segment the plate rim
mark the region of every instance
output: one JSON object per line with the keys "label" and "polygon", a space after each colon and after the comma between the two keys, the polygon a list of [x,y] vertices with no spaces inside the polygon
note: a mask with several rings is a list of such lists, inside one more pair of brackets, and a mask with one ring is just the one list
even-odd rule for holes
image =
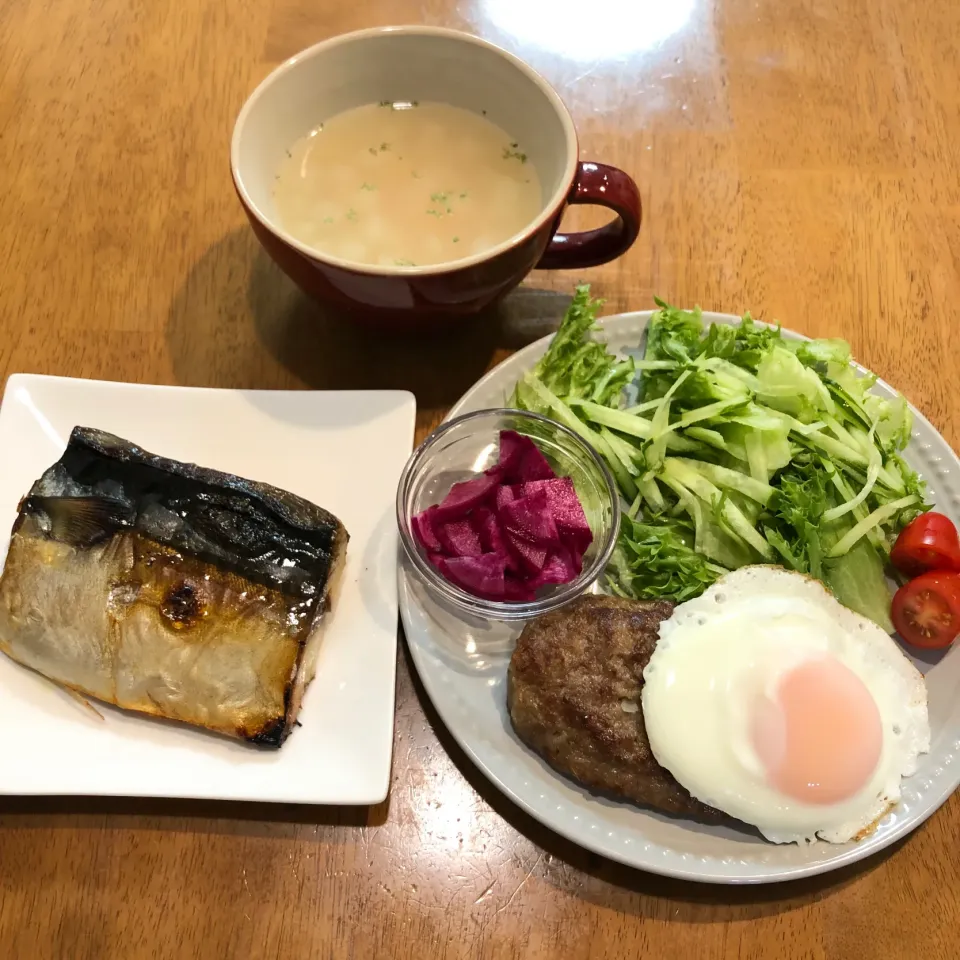
{"label": "plate rim", "polygon": [[376,394],[401,396],[414,403],[414,413],[418,410],[416,396],[411,390],[399,388],[381,388],[289,389],[202,386],[183,384],[144,383],[120,380],[114,380],[14,371],[7,375],[0,397],[0,410],[9,390],[21,381],[50,382],[65,384],[80,384],[109,389],[129,388],[146,391],[165,391],[214,393],[246,395],[251,394],[292,395],[343,394]]}
{"label": "plate rim", "polygon": [[[938,795],[921,811],[907,816],[884,836],[880,844],[855,844],[828,860],[765,871],[754,868],[752,872],[707,873],[694,867],[674,866],[659,859],[625,856],[621,846],[606,845],[593,831],[579,834],[567,828],[562,818],[551,817],[549,811],[539,808],[524,795],[506,785],[499,774],[478,755],[469,738],[462,735],[432,692],[429,672],[421,664],[422,649],[410,640],[412,632],[407,604],[414,603],[404,567],[401,563],[398,567],[398,596],[405,641],[425,692],[447,730],[472,763],[503,795],[549,830],[582,848],[632,868],[667,877],[701,883],[747,885],[784,882],[829,873],[881,853],[919,827],[937,811],[960,786],[960,766],[955,766],[954,777],[946,779]],[[529,370],[532,361],[554,336],[555,331],[528,344],[493,367],[464,392],[446,415],[443,422],[458,416],[469,403],[471,396],[488,386],[507,363]],[[620,326],[643,321],[645,330],[655,310],[640,310],[607,315],[597,319],[601,334],[610,325]],[[955,467],[960,473],[960,458],[925,415],[907,400],[912,415],[937,436],[950,453]],[[736,315],[704,310],[701,315],[708,322],[739,324],[742,318]],[[758,326],[781,329],[786,339],[808,341],[813,339],[775,323],[753,320]],[[878,377],[876,384],[896,393],[900,393],[886,381]],[[564,782],[569,779],[551,769],[549,774]],[[856,368],[862,373],[870,371],[854,360]]]}

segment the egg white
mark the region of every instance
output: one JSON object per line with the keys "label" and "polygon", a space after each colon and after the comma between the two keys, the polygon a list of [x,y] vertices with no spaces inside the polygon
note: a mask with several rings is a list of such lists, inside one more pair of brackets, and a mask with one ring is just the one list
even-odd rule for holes
{"label": "egg white", "polygon": [[[823,840],[840,843],[867,835],[900,798],[901,778],[915,773],[918,756],[930,750],[930,732],[924,679],[889,635],[873,622],[841,605],[819,582],[779,567],[744,567],[721,578],[700,597],[677,606],[670,618],[661,624],[659,642],[645,670],[642,703],[645,726],[654,756],[694,797],[738,819],[756,826],[767,839],[779,843]],[[764,768],[753,748],[750,733],[751,711],[759,695],[773,696],[782,676],[804,661],[825,655],[832,655],[860,678],[877,704],[882,724],[882,750],[872,777],[854,796],[834,804],[808,804],[780,793],[766,781]]]}

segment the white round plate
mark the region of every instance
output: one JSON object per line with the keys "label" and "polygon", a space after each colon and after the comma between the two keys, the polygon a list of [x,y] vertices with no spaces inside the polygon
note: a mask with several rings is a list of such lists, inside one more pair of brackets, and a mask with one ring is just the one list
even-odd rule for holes
{"label": "white round plate", "polygon": [[[433,604],[405,566],[400,569],[400,609],[411,654],[425,688],[445,725],[470,758],[504,794],[552,830],[592,851],[645,871],[692,880],[723,883],[749,883],[782,881],[833,870],[875,853],[909,832],[931,815],[960,784],[960,645],[923,660],[910,657],[927,678],[932,745],[915,775],[903,781],[901,804],[885,818],[872,836],[858,843],[836,845],[821,841],[804,846],[771,844],[748,830],[706,826],[594,795],[553,770],[514,735],[505,704],[507,668],[517,630],[487,623],[468,624]],[[935,506],[960,526],[960,461],[933,426],[914,409],[915,422],[906,460],[923,475]],[[512,356],[480,380],[449,413],[451,417],[476,409],[503,406],[519,377],[536,363],[552,338],[546,337]],[[651,313],[646,311],[609,317],[602,322],[602,335],[616,351],[635,350],[641,345]],[[738,323],[739,317],[704,313],[706,322]],[[875,390],[892,396],[891,388],[880,381]]]}

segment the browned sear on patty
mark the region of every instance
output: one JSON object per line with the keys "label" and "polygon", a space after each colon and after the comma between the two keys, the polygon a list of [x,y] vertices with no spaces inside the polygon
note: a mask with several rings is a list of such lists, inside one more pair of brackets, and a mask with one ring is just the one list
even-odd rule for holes
{"label": "browned sear on patty", "polygon": [[654,758],[646,733],[640,701],[644,670],[657,644],[659,624],[670,616],[674,605],[668,601],[634,601],[603,595],[589,595],[527,624],[518,640],[508,673],[508,708],[514,728],[521,739],[558,770],[590,788],[606,792],[659,810],[711,823],[723,820],[723,815],[693,798]]}

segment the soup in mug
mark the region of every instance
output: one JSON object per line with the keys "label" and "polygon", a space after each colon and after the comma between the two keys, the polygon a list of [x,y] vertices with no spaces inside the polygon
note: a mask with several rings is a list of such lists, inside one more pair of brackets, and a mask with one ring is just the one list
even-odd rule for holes
{"label": "soup in mug", "polygon": [[365,265],[410,267],[439,264],[482,253],[514,236],[535,219],[543,207],[538,174],[518,143],[482,115],[443,103],[386,102],[357,107],[336,115],[296,142],[282,161],[275,183],[275,202],[280,223],[291,236],[320,253]]}

